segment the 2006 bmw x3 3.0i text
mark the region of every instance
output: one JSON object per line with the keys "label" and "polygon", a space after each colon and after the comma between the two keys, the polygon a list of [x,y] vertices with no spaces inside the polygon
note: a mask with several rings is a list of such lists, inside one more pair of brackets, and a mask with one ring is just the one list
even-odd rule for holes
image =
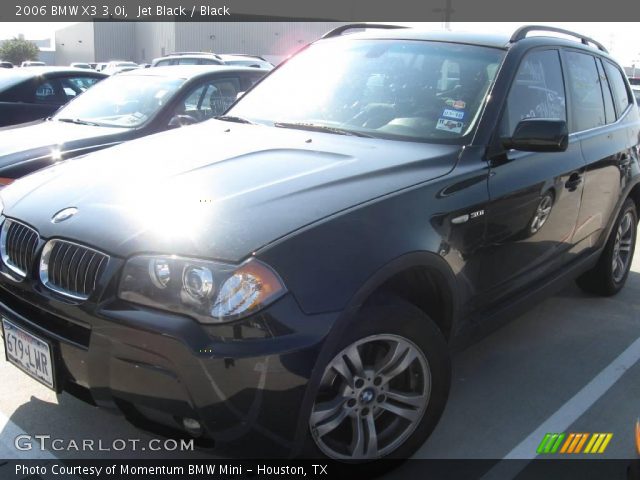
{"label": "2006 bmw x3 3.0i text", "polygon": [[281,446],[283,454],[364,460],[410,456],[435,427],[445,405],[450,383],[449,352],[521,307],[574,277],[585,291],[610,296],[624,286],[634,250],[640,189],[638,110],[622,70],[596,41],[567,31],[561,39],[548,27],[522,27],[510,38],[446,32],[426,33],[410,29],[370,26],[337,28],[280,66],[216,120],[138,140],[42,170],[2,189],[0,311],[8,360],[56,391],[67,391],[103,407],[120,408],[131,420],[170,428],[219,443],[258,444],[250,452],[261,457]]}

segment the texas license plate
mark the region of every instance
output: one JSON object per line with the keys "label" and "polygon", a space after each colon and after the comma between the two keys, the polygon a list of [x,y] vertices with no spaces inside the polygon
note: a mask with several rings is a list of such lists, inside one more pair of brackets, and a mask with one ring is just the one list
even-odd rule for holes
{"label": "texas license plate", "polygon": [[4,338],[6,357],[8,361],[29,375],[42,383],[48,387],[54,389],[53,363],[52,360],[51,349],[48,343],[15,325],[3,318],[2,321],[4,332]]}

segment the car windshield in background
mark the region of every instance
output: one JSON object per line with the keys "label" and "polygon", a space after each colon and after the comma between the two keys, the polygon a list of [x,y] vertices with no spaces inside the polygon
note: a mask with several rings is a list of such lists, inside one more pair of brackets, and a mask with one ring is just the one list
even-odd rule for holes
{"label": "car windshield in background", "polygon": [[145,123],[155,115],[169,100],[184,82],[184,79],[155,76],[128,76],[115,76],[98,84],[60,110],[55,116],[54,120],[93,124],[104,126],[135,128]]}
{"label": "car windshield in background", "polygon": [[291,59],[284,65],[262,81],[259,87],[245,95],[227,114],[254,122],[290,128],[328,127],[325,131],[360,134],[375,137],[447,143],[456,143],[473,129],[482,106],[504,55],[502,50],[485,47],[439,42],[399,40],[357,40],[353,41],[328,41],[313,45]]}

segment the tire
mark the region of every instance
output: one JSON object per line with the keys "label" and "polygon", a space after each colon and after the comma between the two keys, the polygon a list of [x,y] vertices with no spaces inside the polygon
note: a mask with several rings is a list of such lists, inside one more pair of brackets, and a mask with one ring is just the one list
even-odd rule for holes
{"label": "tire", "polygon": [[[433,431],[445,407],[450,386],[451,368],[447,344],[442,334],[431,319],[422,311],[408,302],[393,298],[383,304],[364,308],[346,337],[324,368],[323,376],[308,421],[307,451],[312,455],[349,462],[369,462],[382,458],[407,459],[418,449]],[[370,442],[372,426],[377,442]],[[410,401],[412,405],[405,404],[402,400]],[[401,400],[398,393],[406,394]],[[364,368],[356,367],[359,361]]]}
{"label": "tire", "polygon": [[[576,281],[579,287],[585,292],[602,296],[612,296],[619,292],[624,285],[629,273],[634,253],[637,233],[637,213],[635,203],[629,197],[624,203],[597,264],[590,270],[581,275]],[[617,262],[614,267],[614,258]]]}

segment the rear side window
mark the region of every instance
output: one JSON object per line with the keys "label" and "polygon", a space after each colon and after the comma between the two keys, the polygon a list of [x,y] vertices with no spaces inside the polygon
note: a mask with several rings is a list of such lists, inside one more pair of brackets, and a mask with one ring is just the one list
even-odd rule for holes
{"label": "rear side window", "polygon": [[597,59],[596,61],[597,65],[601,88],[604,102],[606,118],[607,125],[616,121],[616,116],[614,106],[614,102],[610,86],[606,76],[604,72],[601,60]]}
{"label": "rear side window", "polygon": [[625,81],[619,69],[608,61],[604,61],[605,68],[609,81],[611,85],[617,112],[619,118],[631,102]]}
{"label": "rear side window", "polygon": [[557,49],[530,52],[521,63],[515,79],[511,87],[502,121],[501,132],[503,136],[512,136],[517,125],[521,120],[532,118],[557,119],[566,121],[566,102],[563,77],[559,56]]}
{"label": "rear side window", "polygon": [[61,103],[57,95],[56,91],[57,85],[55,80],[49,80],[41,83],[36,87],[34,99],[35,103],[48,104],[54,104]]}
{"label": "rear side window", "polygon": [[569,87],[571,92],[573,120],[572,132],[582,131],[601,126],[606,124],[605,110],[600,81],[595,59],[592,55],[571,51],[566,52]]}

